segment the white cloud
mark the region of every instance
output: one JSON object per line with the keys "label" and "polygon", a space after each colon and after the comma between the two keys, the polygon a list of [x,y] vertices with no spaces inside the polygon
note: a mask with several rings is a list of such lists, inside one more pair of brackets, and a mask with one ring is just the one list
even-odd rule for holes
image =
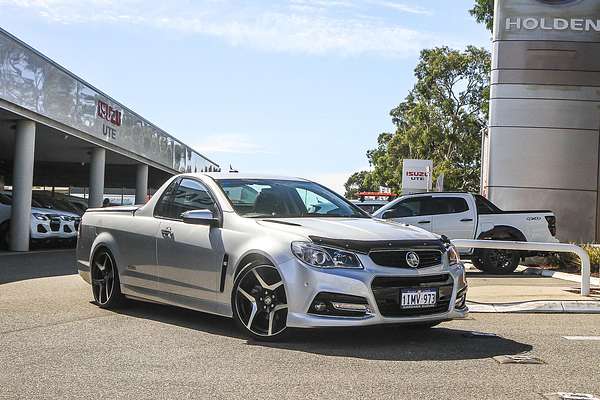
{"label": "white cloud", "polygon": [[431,15],[432,13],[431,11],[422,7],[408,4],[404,3],[400,3],[392,1],[380,0],[370,0],[369,2],[374,5],[391,9],[400,12],[415,14],[422,15]]}
{"label": "white cloud", "polygon": [[261,145],[252,141],[247,135],[233,134],[227,134],[223,135],[215,135],[207,136],[203,142],[197,143],[191,147],[202,154],[220,153],[237,154],[251,154],[268,153],[268,151]]}
{"label": "white cloud", "polygon": [[[217,38],[233,46],[242,46],[268,51],[308,54],[332,54],[355,55],[369,53],[390,56],[407,56],[416,54],[420,49],[434,45],[440,38],[431,34],[414,30],[397,23],[391,23],[368,13],[365,5],[370,3],[347,0],[296,0],[285,2],[243,4],[231,1],[191,2],[156,2],[137,0],[97,0],[90,2],[70,0],[0,0],[0,5],[24,8],[51,22],[65,24],[88,24],[92,23],[134,25],[148,27],[159,30],[168,30]],[[424,14],[428,12],[422,8],[388,0],[371,0],[372,5],[415,14]],[[335,7],[357,10],[357,12],[329,12]],[[325,13],[318,10],[330,10]]]}

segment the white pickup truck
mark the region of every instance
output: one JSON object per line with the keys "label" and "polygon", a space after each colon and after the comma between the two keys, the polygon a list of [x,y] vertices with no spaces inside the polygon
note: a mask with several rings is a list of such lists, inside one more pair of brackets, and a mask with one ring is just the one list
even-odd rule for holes
{"label": "white pickup truck", "polygon": [[[452,239],[485,239],[542,242],[556,242],[556,218],[552,212],[546,210],[524,211],[503,211],[481,195],[465,193],[423,193],[402,196],[379,209],[372,215],[376,218],[388,219],[417,226]],[[521,257],[526,256],[522,252],[502,250],[476,250],[465,252],[477,268],[486,272],[500,274],[514,271]]]}

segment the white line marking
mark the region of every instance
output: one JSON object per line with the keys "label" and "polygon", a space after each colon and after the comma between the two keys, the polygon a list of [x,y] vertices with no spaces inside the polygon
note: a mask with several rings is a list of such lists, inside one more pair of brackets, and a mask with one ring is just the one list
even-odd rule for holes
{"label": "white line marking", "polygon": [[563,336],[564,339],[578,341],[600,341],[600,336]]}

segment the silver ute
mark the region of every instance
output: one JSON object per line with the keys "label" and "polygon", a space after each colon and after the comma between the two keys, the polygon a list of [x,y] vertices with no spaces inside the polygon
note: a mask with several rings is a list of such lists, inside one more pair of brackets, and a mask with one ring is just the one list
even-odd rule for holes
{"label": "silver ute", "polygon": [[128,298],[163,303],[231,317],[250,336],[261,340],[279,339],[294,328],[343,327],[383,324],[403,324],[426,327],[467,315],[465,271],[456,250],[447,240],[417,227],[374,219],[336,193],[314,182],[296,178],[233,174],[182,174],[174,177],[164,184],[147,204],[140,206],[90,209],[84,214],[80,228],[77,249],[77,265],[82,278],[90,284],[95,302],[101,307],[117,307]]}

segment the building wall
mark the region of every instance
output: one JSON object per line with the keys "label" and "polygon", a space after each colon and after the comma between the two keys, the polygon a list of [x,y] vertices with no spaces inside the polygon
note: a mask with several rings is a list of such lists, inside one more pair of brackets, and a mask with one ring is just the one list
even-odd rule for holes
{"label": "building wall", "polygon": [[[52,121],[53,127],[68,128],[81,139],[172,173],[185,172],[197,172],[220,169],[218,165],[124,106],[33,49],[4,30],[0,29],[0,107],[20,115],[22,110],[28,111]],[[157,94],[157,101],[170,101]]]}
{"label": "building wall", "polygon": [[557,214],[558,236],[562,241],[588,242],[599,239],[598,215],[600,115],[600,0],[567,0],[563,1],[529,0],[496,0],[493,52],[493,65],[489,129],[484,141],[482,183],[484,194],[501,207],[507,209],[551,209]]}

